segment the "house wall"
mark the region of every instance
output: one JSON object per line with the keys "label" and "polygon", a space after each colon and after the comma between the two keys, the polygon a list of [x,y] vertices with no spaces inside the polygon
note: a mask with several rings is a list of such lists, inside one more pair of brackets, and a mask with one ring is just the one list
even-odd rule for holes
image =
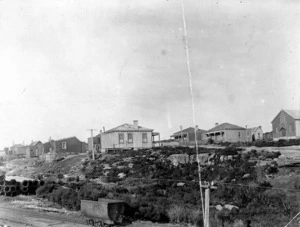
{"label": "house wall", "polygon": [[36,154],[34,150],[32,148],[28,147],[26,150],[26,158],[32,158],[36,156]]}
{"label": "house wall", "polygon": [[263,131],[261,127],[257,128],[258,129],[254,132],[255,138],[255,140],[262,140],[263,138]]}
{"label": "house wall", "polygon": [[295,131],[296,137],[300,137],[300,120],[295,120]]}
{"label": "house wall", "polygon": [[[68,138],[63,140],[55,141],[56,148],[56,152],[59,153],[67,153],[65,154],[75,153],[77,154],[83,152],[82,142],[78,140],[78,139],[74,137],[75,138]],[[63,146],[62,146],[65,141],[66,143],[66,149],[63,149]]]}
{"label": "house wall", "polygon": [[[246,140],[246,130],[225,130],[224,141],[233,142],[245,142]],[[239,134],[240,132],[240,136],[239,138]]]}
{"label": "house wall", "polygon": [[[272,125],[273,137],[274,139],[285,138],[292,138],[296,136],[296,127],[295,120],[290,116],[283,111],[282,110],[274,120],[273,119]],[[286,130],[286,136],[284,136],[282,135],[282,131],[280,131],[281,128],[285,128]],[[281,116],[283,116],[285,120],[286,121],[281,121]]]}
{"label": "house wall", "polygon": [[36,144],[35,146],[31,146],[30,148],[34,154],[34,156],[37,156],[38,157],[44,154],[44,145],[41,143]]}
{"label": "house wall", "polygon": [[[97,149],[100,145],[101,143],[101,141],[100,136],[97,136],[93,138],[93,143],[94,147],[96,147],[96,151]],[[92,137],[89,137],[88,140],[88,150],[91,151],[92,149]],[[99,146],[95,146],[95,145],[99,145]]]}
{"label": "house wall", "polygon": [[28,146],[23,146],[21,147],[17,147],[13,149],[13,154],[16,155],[24,155],[25,157],[26,153],[26,148],[27,150]]}
{"label": "house wall", "polygon": [[[151,148],[152,146],[152,132],[110,132],[112,133],[105,133],[101,134],[101,149],[106,149],[121,148],[125,149],[138,148]],[[119,144],[119,134],[121,133],[125,134],[124,135],[124,142],[123,144]],[[128,140],[128,133],[133,133],[133,143],[129,143]],[[142,133],[147,133],[147,143],[143,143],[142,138]]]}

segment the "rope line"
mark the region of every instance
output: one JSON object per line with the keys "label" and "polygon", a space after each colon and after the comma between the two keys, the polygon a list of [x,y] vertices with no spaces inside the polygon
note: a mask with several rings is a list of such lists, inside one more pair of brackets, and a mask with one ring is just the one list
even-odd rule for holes
{"label": "rope line", "polygon": [[182,15],[184,31],[185,50],[186,54],[186,60],[189,78],[189,84],[191,97],[192,107],[193,120],[195,133],[195,141],[197,158],[198,168],[199,185],[200,195],[202,207],[203,218],[204,224],[205,222],[205,213],[204,206],[202,189],[201,176],[201,169],[199,157],[198,152],[198,146],[196,134],[197,134],[196,124],[195,115],[194,97],[193,95],[192,76],[190,67],[189,50],[187,37],[187,33],[186,20],[185,15],[184,4],[183,0],[181,1],[182,11]]}

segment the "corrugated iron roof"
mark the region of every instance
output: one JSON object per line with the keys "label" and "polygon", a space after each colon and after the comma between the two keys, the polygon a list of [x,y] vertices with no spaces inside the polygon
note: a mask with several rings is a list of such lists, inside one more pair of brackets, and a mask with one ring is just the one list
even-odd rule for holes
{"label": "corrugated iron roof", "polygon": [[[173,133],[173,135],[181,135],[181,131],[183,133],[194,133],[195,131],[196,130],[192,127],[191,127],[184,129],[184,130]],[[197,133],[201,133],[199,134],[204,133],[207,132],[205,131],[207,130],[199,129],[198,128]]]}
{"label": "corrugated iron roof", "polygon": [[284,111],[288,114],[295,119],[300,119],[300,110],[282,110]]}
{"label": "corrugated iron roof", "polygon": [[35,146],[39,143],[42,143],[39,141],[35,141],[33,142],[28,146]]}
{"label": "corrugated iron roof", "polygon": [[278,116],[282,111],[284,112],[296,120],[300,120],[300,110],[281,110],[275,117],[271,122],[272,124],[273,122]]}
{"label": "corrugated iron roof", "polygon": [[136,126],[131,124],[126,123],[124,124],[119,126],[104,132],[103,132],[104,134],[113,132],[130,131],[144,131],[146,132],[151,131],[152,133],[153,129],[151,129],[139,126],[137,128]]}
{"label": "corrugated iron roof", "polygon": [[226,130],[245,130],[247,129],[233,124],[227,123],[223,123],[219,125],[218,125],[211,129],[206,132],[210,132],[219,131]]}

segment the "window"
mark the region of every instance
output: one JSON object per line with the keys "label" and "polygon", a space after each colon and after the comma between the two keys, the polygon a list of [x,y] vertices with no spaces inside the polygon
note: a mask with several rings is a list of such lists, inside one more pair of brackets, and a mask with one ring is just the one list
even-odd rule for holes
{"label": "window", "polygon": [[124,144],[124,134],[119,134],[119,144]]}
{"label": "window", "polygon": [[133,134],[132,133],[128,133],[128,143],[133,143]]}
{"label": "window", "polygon": [[281,123],[285,123],[285,115],[282,114],[280,117],[280,121]]}
{"label": "window", "polygon": [[67,149],[67,142],[62,142],[62,149]]}
{"label": "window", "polygon": [[258,138],[260,138],[260,133],[258,133]]}
{"label": "window", "polygon": [[238,133],[238,137],[240,138],[241,137],[241,133],[239,131]]}
{"label": "window", "polygon": [[143,143],[147,143],[147,133],[143,133],[142,136],[142,141]]}

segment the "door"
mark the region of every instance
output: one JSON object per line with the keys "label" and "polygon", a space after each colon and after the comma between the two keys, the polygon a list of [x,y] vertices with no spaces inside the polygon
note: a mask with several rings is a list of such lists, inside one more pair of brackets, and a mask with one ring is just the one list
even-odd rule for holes
{"label": "door", "polygon": [[282,137],[286,137],[286,129],[285,128],[281,128],[280,131],[281,131],[281,135]]}

